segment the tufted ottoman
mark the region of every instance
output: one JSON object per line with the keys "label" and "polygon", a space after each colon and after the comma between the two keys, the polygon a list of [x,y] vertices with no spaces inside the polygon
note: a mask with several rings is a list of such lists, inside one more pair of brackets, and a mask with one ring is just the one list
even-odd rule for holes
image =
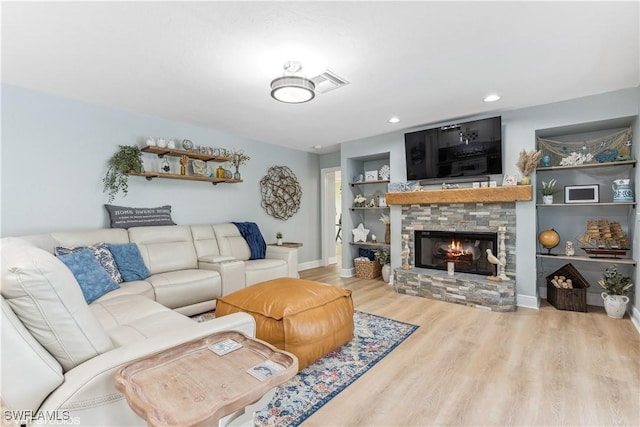
{"label": "tufted ottoman", "polygon": [[254,285],[217,299],[216,318],[236,312],[246,312],[253,316],[256,321],[256,337],[297,356],[300,370],[353,338],[353,304],[350,290],[340,288],[308,280],[283,277]]}

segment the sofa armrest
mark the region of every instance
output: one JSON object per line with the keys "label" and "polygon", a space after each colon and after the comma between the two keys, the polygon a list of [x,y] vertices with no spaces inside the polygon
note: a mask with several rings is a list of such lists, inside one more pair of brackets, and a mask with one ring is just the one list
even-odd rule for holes
{"label": "sofa armrest", "polygon": [[280,259],[284,260],[287,264],[287,277],[299,278],[298,269],[298,249],[289,247],[268,245],[266,252],[266,258],[271,259]]}
{"label": "sofa armrest", "polygon": [[232,259],[220,262],[204,262],[200,261],[198,265],[200,269],[204,269],[216,271],[221,275],[221,296],[227,295],[241,289],[246,288],[246,275],[244,262],[239,260]]}
{"label": "sofa armrest", "polygon": [[198,339],[220,331],[235,330],[243,332],[251,337],[255,337],[255,320],[247,313],[235,313],[230,315],[199,323],[195,322],[188,327],[171,330],[161,336],[157,336],[109,351],[86,361],[66,373],[64,383],[51,393],[38,410],[43,411],[68,411],[69,416],[78,420],[80,425],[147,425],[130,408],[125,398],[115,387],[114,373],[121,367],[137,359],[159,352],[186,342]]}

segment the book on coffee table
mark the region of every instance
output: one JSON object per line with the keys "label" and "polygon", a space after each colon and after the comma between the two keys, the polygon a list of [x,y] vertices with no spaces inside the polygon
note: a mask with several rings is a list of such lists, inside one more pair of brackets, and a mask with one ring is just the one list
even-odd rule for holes
{"label": "book on coffee table", "polygon": [[270,360],[266,360],[248,369],[247,368],[247,372],[253,376],[261,381],[263,381],[279,372],[284,371],[285,367],[281,365]]}
{"label": "book on coffee table", "polygon": [[221,356],[227,354],[236,350],[242,347],[242,345],[233,339],[227,338],[212,345],[208,347],[211,351]]}

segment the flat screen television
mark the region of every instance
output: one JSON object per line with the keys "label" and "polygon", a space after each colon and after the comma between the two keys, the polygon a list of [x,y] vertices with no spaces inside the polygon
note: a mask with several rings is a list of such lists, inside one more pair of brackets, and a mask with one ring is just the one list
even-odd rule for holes
{"label": "flat screen television", "polygon": [[413,132],[405,134],[405,147],[407,180],[439,180],[497,174],[503,174],[502,157],[501,116],[461,123]]}

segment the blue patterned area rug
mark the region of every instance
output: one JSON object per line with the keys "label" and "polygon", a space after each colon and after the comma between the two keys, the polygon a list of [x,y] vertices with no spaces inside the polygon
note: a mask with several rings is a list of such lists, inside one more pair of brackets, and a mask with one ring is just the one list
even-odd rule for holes
{"label": "blue patterned area rug", "polygon": [[413,333],[418,326],[362,312],[356,311],[354,315],[354,338],[348,343],[332,352],[304,369],[288,382],[278,387],[274,397],[267,407],[255,414],[255,425],[260,427],[271,426],[297,426],[370,369]]}

